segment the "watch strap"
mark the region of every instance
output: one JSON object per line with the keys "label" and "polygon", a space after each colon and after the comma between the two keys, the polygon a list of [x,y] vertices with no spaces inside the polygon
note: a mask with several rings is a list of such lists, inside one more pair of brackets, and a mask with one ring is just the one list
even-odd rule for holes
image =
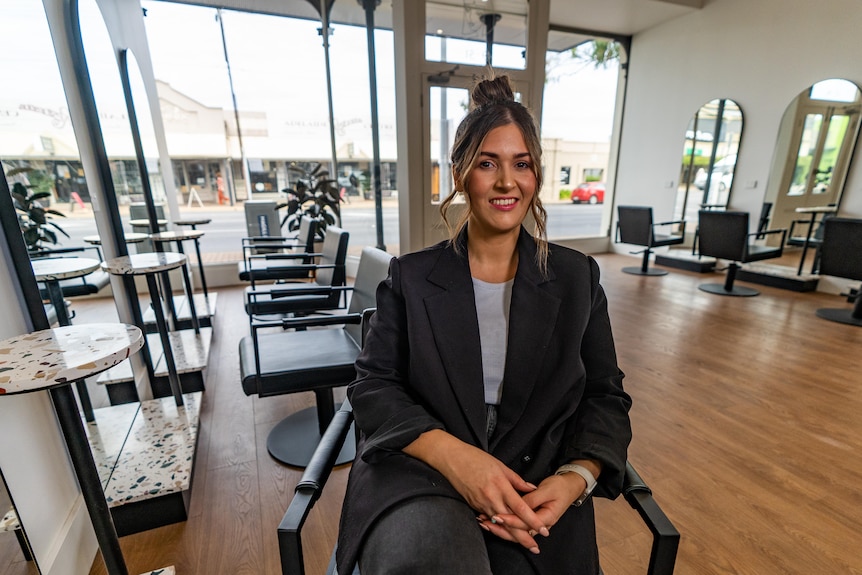
{"label": "watch strap", "polygon": [[578,499],[574,501],[573,506],[580,506],[585,502],[597,485],[597,481],[593,474],[585,467],[577,464],[566,464],[559,467],[555,473],[555,475],[562,475],[568,473],[575,473],[581,476],[586,481],[586,487]]}

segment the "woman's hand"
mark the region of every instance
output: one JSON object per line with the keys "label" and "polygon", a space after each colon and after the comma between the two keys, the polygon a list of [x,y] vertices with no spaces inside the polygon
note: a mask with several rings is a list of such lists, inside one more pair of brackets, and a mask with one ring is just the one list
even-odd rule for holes
{"label": "woman's hand", "polygon": [[[424,433],[404,449],[405,453],[425,462],[440,472],[479,515],[480,525],[505,539],[517,542],[537,554],[539,548],[530,532],[547,534],[547,527],[521,494],[534,492],[538,488],[524,480],[516,473],[487,452],[463,442],[442,430],[433,430]],[[508,529],[506,518],[524,528]]]}

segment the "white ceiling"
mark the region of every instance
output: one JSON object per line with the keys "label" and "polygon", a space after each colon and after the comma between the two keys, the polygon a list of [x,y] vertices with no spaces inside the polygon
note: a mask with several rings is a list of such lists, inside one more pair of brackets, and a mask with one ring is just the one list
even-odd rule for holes
{"label": "white ceiling", "polygon": [[[550,11],[551,26],[602,32],[610,34],[628,36],[699,9],[712,0],[551,0]],[[504,20],[510,20],[514,15],[526,13],[528,0],[427,0],[432,4],[436,4],[438,15],[453,14],[449,26],[429,17],[429,32],[433,34],[438,29],[446,29],[446,34],[467,28],[476,28],[475,15],[484,12],[498,12],[508,15]],[[318,19],[317,14],[307,0],[173,0],[188,3]],[[365,15],[357,0],[336,0],[333,6],[332,17],[333,22],[365,26]],[[383,0],[374,15],[376,27],[391,28],[391,0]],[[518,33],[523,34],[523,20],[512,24],[510,36],[502,20],[494,40],[505,43],[507,39],[517,42],[514,38]]]}
{"label": "white ceiling", "polygon": [[700,9],[706,4],[706,0],[551,0],[550,21],[552,25],[581,29],[585,29],[630,36],[659,24]]}

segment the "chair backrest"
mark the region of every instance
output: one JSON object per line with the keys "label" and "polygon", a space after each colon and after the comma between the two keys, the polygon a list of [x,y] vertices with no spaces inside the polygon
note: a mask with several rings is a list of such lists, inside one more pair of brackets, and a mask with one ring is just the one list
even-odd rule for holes
{"label": "chair backrest", "polygon": [[743,261],[748,237],[749,214],[746,212],[726,211],[700,210],[698,226],[699,242],[699,251],[700,255],[735,261]]}
{"label": "chair backrest", "polygon": [[856,280],[862,280],[862,219],[832,217],[825,220],[823,224],[823,241],[821,246],[819,270],[820,274]]}
{"label": "chair backrest", "polygon": [[306,216],[301,216],[300,221],[300,225],[298,230],[297,239],[304,243],[304,251],[308,253],[314,253],[314,243],[317,230],[317,220]]}
{"label": "chair backrest", "polygon": [[347,231],[331,225],[327,230],[321,251],[320,265],[332,266],[318,270],[316,274],[316,282],[321,285],[338,286],[346,285],[346,272],[345,267],[349,235]]}
{"label": "chair backrest", "polygon": [[630,244],[644,246],[651,246],[653,238],[653,223],[652,208],[643,206],[618,206],[618,224],[619,238],[620,242]]}
{"label": "chair backrest", "polygon": [[760,235],[768,229],[770,215],[773,204],[772,202],[764,202],[762,205],[761,211],[759,219],[757,233],[759,234],[758,238],[760,238]]}
{"label": "chair backrest", "polygon": [[[361,255],[354,284],[350,303],[348,309],[348,313],[361,313],[363,310],[376,307],[376,293],[378,285],[387,277],[391,260],[393,256],[387,252],[371,247],[365,247]],[[356,342],[362,342],[362,329],[360,325],[354,324],[349,324],[344,327]]]}

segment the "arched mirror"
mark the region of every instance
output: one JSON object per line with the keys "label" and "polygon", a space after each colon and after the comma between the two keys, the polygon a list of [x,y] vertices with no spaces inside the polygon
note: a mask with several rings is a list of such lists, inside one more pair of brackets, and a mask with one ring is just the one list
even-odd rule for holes
{"label": "arched mirror", "polygon": [[837,212],[860,127],[860,109],[862,105],[862,92],[855,83],[841,79],[828,79],[816,83],[798,94],[785,110],[779,129],[764,201],[773,203],[771,228],[788,228],[799,216],[799,209],[835,206]]}
{"label": "arched mirror", "polygon": [[728,205],[732,187],[743,126],[743,114],[737,103],[729,99],[715,99],[701,106],[692,117],[685,133],[681,172],[673,220],[696,221],[699,209],[722,209]]}

